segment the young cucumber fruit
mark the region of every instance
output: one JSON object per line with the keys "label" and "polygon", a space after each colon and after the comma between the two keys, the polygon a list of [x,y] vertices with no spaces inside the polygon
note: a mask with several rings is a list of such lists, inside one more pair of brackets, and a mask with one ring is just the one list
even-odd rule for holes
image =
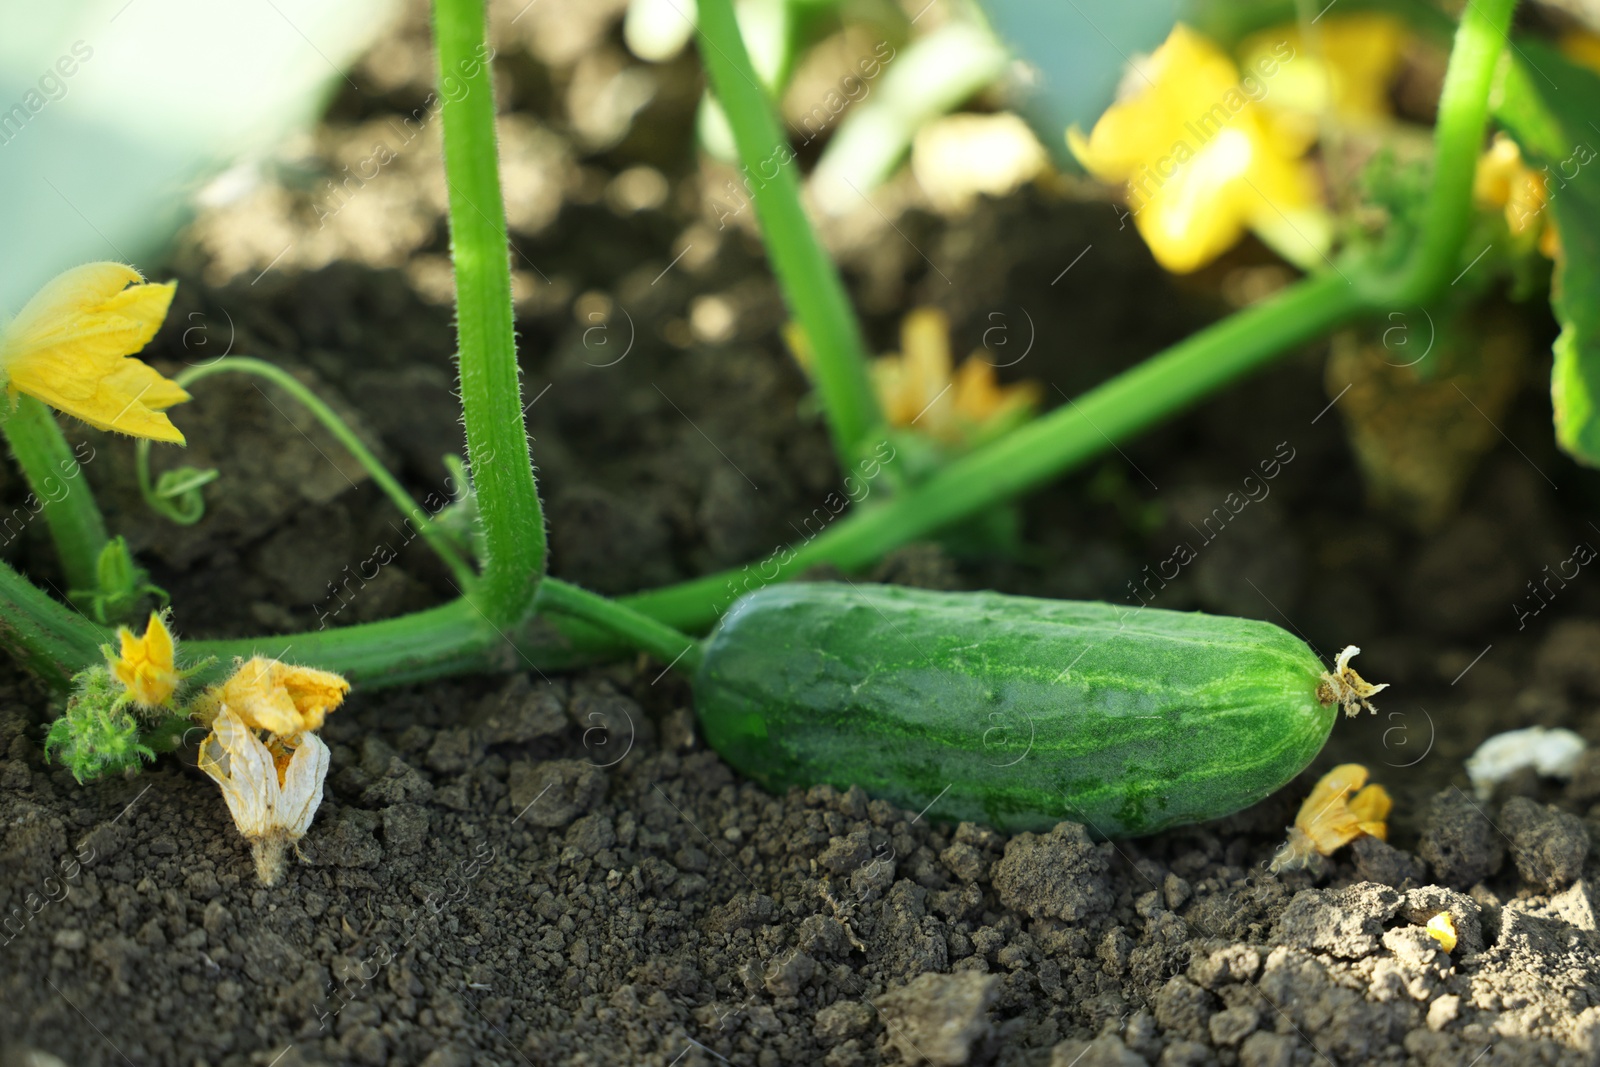
{"label": "young cucumber fruit", "polygon": [[1270,795],[1297,775],[1320,751],[1336,718],[1338,683],[1306,644],[1274,624],[1246,619],[984,593],[949,593],[850,583],[793,583],[771,586],[740,598],[709,638],[694,684],[697,711],[708,742],[733,766],[770,789],[827,784],[864,791],[935,819],[979,821],[1004,830],[1042,829],[1071,818],[1102,838],[1135,836],[1227,815]]}

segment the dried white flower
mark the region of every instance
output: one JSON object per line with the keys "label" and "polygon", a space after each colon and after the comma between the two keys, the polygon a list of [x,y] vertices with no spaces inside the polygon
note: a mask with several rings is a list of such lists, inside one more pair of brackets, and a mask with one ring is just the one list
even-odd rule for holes
{"label": "dried white flower", "polygon": [[304,835],[322,799],[324,781],[329,765],[329,748],[313,733],[308,731],[289,739],[273,738],[270,748],[226,705],[221,706],[212,725],[212,732],[200,746],[197,766],[218,783],[239,830],[251,843],[259,878],[264,885],[275,885],[283,875],[285,849]]}
{"label": "dried white flower", "polygon": [[1523,768],[1531,767],[1544,777],[1571,779],[1578,760],[1587,747],[1587,742],[1572,730],[1534,726],[1498,734],[1486,739],[1466,762],[1466,770],[1480,799],[1490,800],[1496,785]]}
{"label": "dried white flower", "polygon": [[1389,687],[1387,683],[1375,685],[1368,683],[1349,665],[1349,661],[1362,650],[1356,646],[1347,646],[1337,656],[1334,671],[1323,673],[1317,692],[1319,702],[1326,706],[1335,702],[1340,703],[1347,717],[1356,715],[1363,709],[1376,714],[1376,709],[1367,698]]}

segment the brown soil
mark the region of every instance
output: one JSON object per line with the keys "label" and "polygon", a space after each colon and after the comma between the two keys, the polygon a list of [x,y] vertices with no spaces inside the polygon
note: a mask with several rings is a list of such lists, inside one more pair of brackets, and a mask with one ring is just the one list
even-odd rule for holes
{"label": "brown soil", "polygon": [[[1234,818],[1137,841],[1094,845],[1075,824],[1008,838],[979,826],[939,826],[851,790],[765,795],[702,747],[682,680],[643,660],[567,676],[523,673],[356,694],[325,728],[333,760],[324,804],[283,886],[264,890],[212,784],[182,755],[134,777],[81,787],[39,755],[50,699],[12,672],[0,692],[0,955],[0,1063],[377,1064],[1129,1064],[1600,1063],[1599,766],[1592,758],[1570,785],[1520,778],[1484,805],[1472,800],[1460,762],[1489,733],[1534,723],[1569,727],[1600,743],[1600,590],[1584,575],[1519,628],[1514,603],[1590,531],[1590,479],[1553,454],[1546,398],[1530,384],[1500,426],[1511,439],[1469,481],[1460,513],[1426,537],[1369,508],[1313,351],[1288,361],[1021,505],[1022,549],[972,558],[931,544],[896,552],[871,577],[909,584],[1120,600],[1264,460],[1287,455],[1269,493],[1217,532],[1156,604],[1263,617],[1298,630],[1327,657],[1353,641],[1366,677],[1393,683],[1377,716],[1345,722],[1306,778]],[[506,147],[526,391],[558,575],[608,592],[641,588],[752,560],[789,541],[838,478],[801,377],[773,338],[782,307],[747,231],[715,231],[717,174],[694,160],[687,134],[697,90],[690,60],[643,72],[656,91],[624,137],[607,139],[599,85],[629,66],[609,14],[545,0],[498,43],[513,120]],[[376,48],[302,156],[241,199],[202,214],[174,258],[181,300],[153,351],[159,363],[201,362],[228,347],[293,367],[351,417],[420,498],[443,489],[441,455],[457,449],[436,132],[428,125],[330,217],[327,184],[426,93],[426,37],[417,13]],[[88,476],[194,635],[268,634],[377,618],[447,599],[449,581],[349,458],[277,391],[216,378],[178,413],[192,445],[181,461],[223,470],[202,524],[181,530],[150,516],[132,495],[129,445],[93,435]],[[893,348],[899,314],[921,302],[949,310],[961,352],[981,344],[996,312],[1017,332],[1025,310],[1038,340],[1013,374],[1075,394],[1226,310],[1210,295],[1264,277],[1250,250],[1181,289],[1159,273],[1111,209],[1032,190],[950,220],[919,208],[909,186],[888,193],[903,239],[866,211],[831,235],[878,348]],[[1396,796],[1390,847],[1369,839],[1314,870],[1275,876],[1265,869],[1314,773],[1355,758]],[[36,523],[3,553],[42,581],[60,581]],[[1462,943],[1447,956],[1421,928],[1441,908],[1455,914]],[[372,579],[348,580],[385,543],[399,554]],[[1086,244],[1094,257],[1052,283]]]}

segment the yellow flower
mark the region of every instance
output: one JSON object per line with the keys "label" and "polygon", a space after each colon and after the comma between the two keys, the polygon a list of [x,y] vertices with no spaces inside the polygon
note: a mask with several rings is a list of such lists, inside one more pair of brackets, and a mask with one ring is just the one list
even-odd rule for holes
{"label": "yellow flower", "polygon": [[1298,813],[1288,841],[1273,860],[1272,869],[1276,871],[1306,865],[1314,854],[1326,856],[1365,834],[1386,840],[1386,819],[1393,802],[1381,785],[1367,784],[1368,770],[1359,764],[1343,764],[1332,769],[1317,782]]}
{"label": "yellow flower", "polygon": [[329,758],[328,747],[313,733],[304,733],[292,745],[277,737],[270,744],[262,743],[250,725],[225,704],[217,708],[211,732],[199,748],[197,767],[218,782],[237,827],[250,843],[261,883],[274,886],[282,877],[286,847],[304,836],[322,799]]}
{"label": "yellow flower", "polygon": [[1526,164],[1515,141],[1503,133],[1497,133],[1489,149],[1478,160],[1474,180],[1474,195],[1479,204],[1490,209],[1502,208],[1508,230],[1514,237],[1537,231],[1539,252],[1553,260],[1560,251],[1559,236],[1553,217],[1544,214],[1550,200],[1545,176]]}
{"label": "yellow flower", "polygon": [[1243,79],[1233,61],[1211,42],[1181,23],[1145,62],[1137,64],[1125,84],[1130,91],[1103,114],[1087,139],[1074,127],[1066,136],[1074,153],[1091,173],[1105,181],[1125,182],[1136,226],[1163,268],[1182,274],[1206,265],[1237,242],[1247,228],[1297,262],[1318,257],[1327,243],[1331,230],[1313,171],[1300,160],[1311,141],[1271,121],[1257,102],[1266,99],[1283,60],[1250,71]]}
{"label": "yellow flower", "polygon": [[1319,21],[1309,43],[1295,25],[1263,31],[1248,38],[1239,49],[1244,69],[1259,69],[1260,62],[1279,58],[1286,47],[1294,59],[1281,64],[1278,72],[1271,78],[1265,102],[1287,121],[1300,122],[1307,135],[1315,135],[1317,119],[1329,113],[1353,125],[1374,125],[1390,118],[1389,87],[1401,64],[1407,35],[1404,23],[1396,17],[1380,13],[1365,13],[1332,17]]}
{"label": "yellow flower", "polygon": [[168,705],[182,677],[175,665],[175,642],[159,613],[151,612],[145,634],[136,638],[126,626],[117,628],[121,654],[112,658],[106,645],[109,665],[113,675],[125,688],[133,703],[142,708],[151,709]]}
{"label": "yellow flower", "polygon": [[936,308],[924,307],[911,310],[901,321],[902,352],[874,359],[871,371],[876,391],[891,427],[914,428],[948,444],[968,444],[999,421],[1031,412],[1038,404],[1040,391],[1036,382],[1022,382],[1006,386],[999,385],[994,366],[975,352],[954,370],[950,346],[948,316]]}
{"label": "yellow flower", "polygon": [[239,665],[229,679],[207,691],[196,711],[203,719],[211,719],[224,707],[230,709],[248,728],[263,730],[286,739],[321,728],[327,713],[339,707],[350,685],[341,675],[326,671],[283,663],[273,658],[255,656]]}
{"label": "yellow flower", "polygon": [[1442,949],[1447,953],[1453,952],[1458,942],[1458,935],[1451,916],[1449,912],[1445,911],[1437,914],[1427,921],[1425,928],[1427,933],[1438,942]]}
{"label": "yellow flower", "polygon": [[0,374],[10,395],[26,394],[100,429],[183,445],[185,439],[163,412],[190,397],[180,386],[132,356],[150,342],[165,318],[177,283],[147,284],[133,268],[114,262],[96,262],[67,270],[45,285],[22,309],[0,336]]}
{"label": "yellow flower", "polygon": [[1600,36],[1584,30],[1571,30],[1561,35],[1558,41],[1559,50],[1569,59],[1600,74]]}

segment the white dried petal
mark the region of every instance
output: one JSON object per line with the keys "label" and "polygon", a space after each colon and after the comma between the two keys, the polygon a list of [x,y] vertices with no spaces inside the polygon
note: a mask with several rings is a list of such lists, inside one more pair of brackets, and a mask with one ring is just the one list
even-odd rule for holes
{"label": "white dried petal", "polygon": [[282,875],[285,848],[305,834],[323,797],[323,789],[330,758],[328,747],[313,733],[303,733],[285,768],[281,786],[272,752],[230,707],[222,704],[212,724],[213,731],[201,745],[198,766],[218,783],[239,830],[252,844],[258,870],[263,884],[275,884]]}
{"label": "white dried petal", "polygon": [[274,765],[270,751],[232,711],[223,706],[212,725],[214,730],[200,747],[198,767],[218,783],[237,827],[246,838],[262,837],[271,832],[274,824],[273,814],[278,787]]}
{"label": "white dried petal", "polygon": [[306,733],[301,736],[301,744],[292,756],[286,769],[281,794],[277,801],[275,822],[291,840],[297,840],[305,834],[322,799],[324,782],[330,759],[328,747],[313,733]]}
{"label": "white dried petal", "polygon": [[1587,742],[1572,730],[1534,726],[1495,735],[1484,741],[1466,762],[1466,770],[1480,799],[1490,800],[1496,785],[1524,768],[1533,768],[1541,776],[1564,779],[1571,779],[1578,760],[1587,747]]}

